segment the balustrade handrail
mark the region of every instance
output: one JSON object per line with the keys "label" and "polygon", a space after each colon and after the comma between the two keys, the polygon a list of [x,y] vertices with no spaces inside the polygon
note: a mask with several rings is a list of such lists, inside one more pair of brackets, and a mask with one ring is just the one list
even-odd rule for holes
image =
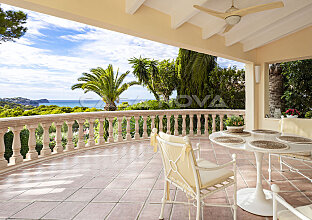
{"label": "balustrade handrail", "polygon": [[[200,136],[204,136],[208,137],[209,133],[224,129],[224,120],[226,115],[242,115],[245,119],[245,110],[217,109],[171,109],[169,110],[150,110],[108,111],[58,114],[29,116],[8,118],[0,118],[0,173],[14,168],[24,164],[28,164],[47,159],[53,156],[66,154],[96,147],[100,147],[117,142],[118,143],[126,141],[147,139],[153,127],[170,134],[179,135]],[[26,155],[21,154],[22,145],[20,135],[26,125],[29,134],[27,146],[29,150]],[[5,146],[4,134],[8,132],[9,128],[13,133],[13,139],[12,146]],[[65,122],[67,126],[66,139],[66,143],[63,143],[62,128]],[[35,131],[40,123],[44,134],[38,138]],[[55,132],[52,133],[56,138],[52,140],[50,136],[50,126],[55,123]],[[42,141],[42,148],[37,150],[37,140]],[[9,156],[5,153],[9,149]],[[54,141],[54,146],[49,145]]]}
{"label": "balustrade handrail", "polygon": [[42,115],[26,116],[16,117],[0,118],[0,129],[9,127],[14,126],[23,126],[26,124],[33,124],[54,122],[75,120],[79,119],[79,117],[83,116],[83,119],[93,119],[113,117],[132,116],[138,116],[161,115],[159,116],[165,115],[169,113],[176,115],[186,115],[191,113],[196,114],[201,114],[230,115],[228,114],[235,115],[245,115],[245,110],[241,109],[171,109],[167,110],[138,110],[116,111],[108,111],[88,112],[70,113],[54,114]]}

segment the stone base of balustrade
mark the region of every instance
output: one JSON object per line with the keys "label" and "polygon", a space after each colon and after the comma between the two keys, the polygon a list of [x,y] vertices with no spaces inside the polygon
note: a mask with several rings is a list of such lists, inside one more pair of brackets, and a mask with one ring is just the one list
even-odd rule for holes
{"label": "stone base of balustrade", "polygon": [[50,149],[50,148],[46,149],[42,149],[40,152],[40,155],[43,156],[50,156],[52,153]]}
{"label": "stone base of balustrade", "polygon": [[19,164],[23,162],[23,156],[21,155],[17,156],[12,156],[9,160],[10,164],[15,165],[15,164]]}
{"label": "stone base of balustrade", "polygon": [[38,153],[36,152],[30,152],[26,154],[26,159],[30,160],[34,160],[38,158]]}
{"label": "stone base of balustrade", "polygon": [[1,160],[0,161],[0,169],[3,169],[7,167],[8,165],[7,159],[6,161],[4,158]]}

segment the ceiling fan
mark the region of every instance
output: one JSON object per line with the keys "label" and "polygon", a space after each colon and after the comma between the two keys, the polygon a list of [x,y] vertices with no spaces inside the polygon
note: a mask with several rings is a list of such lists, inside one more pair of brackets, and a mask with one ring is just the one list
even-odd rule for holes
{"label": "ceiling fan", "polygon": [[225,28],[223,33],[225,33],[232,29],[234,25],[238,24],[243,16],[254,13],[273,9],[285,7],[282,1],[265,4],[250,7],[242,9],[239,9],[234,6],[234,0],[232,0],[232,6],[224,13],[219,12],[212,10],[206,8],[198,5],[194,5],[193,7],[201,11],[202,11],[211,15],[225,20],[226,24]]}

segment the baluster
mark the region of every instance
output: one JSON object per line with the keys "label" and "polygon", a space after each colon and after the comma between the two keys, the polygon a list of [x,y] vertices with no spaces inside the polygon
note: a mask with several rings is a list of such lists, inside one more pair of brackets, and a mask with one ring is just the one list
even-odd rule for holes
{"label": "baluster", "polygon": [[28,142],[29,150],[27,154],[26,155],[26,159],[31,160],[37,159],[38,158],[38,154],[36,150],[36,136],[35,131],[36,133],[36,128],[38,127],[37,123],[36,125],[31,125],[27,126],[27,127],[29,131],[29,138]]}
{"label": "baluster", "polygon": [[51,124],[49,123],[43,123],[42,126],[44,131],[43,136],[43,147],[40,152],[40,155],[45,157],[46,156],[52,155],[51,154],[51,150],[49,144],[50,143],[49,130]]}
{"label": "baluster", "polygon": [[62,122],[57,122],[55,123],[56,127],[56,144],[53,150],[54,153],[61,153],[63,152],[62,139],[61,129],[63,124]]}
{"label": "baluster", "polygon": [[7,160],[4,157],[5,150],[4,137],[5,132],[6,134],[7,129],[0,129],[0,169],[2,168],[6,168],[8,164]]}
{"label": "baluster", "polygon": [[65,151],[70,151],[74,150],[73,137],[73,129],[72,127],[74,123],[74,121],[66,121],[68,128],[67,139],[67,143]]}
{"label": "baluster", "polygon": [[216,123],[215,118],[216,120],[216,116],[214,113],[212,116],[212,121],[213,119],[212,124],[212,132],[216,132]]}
{"label": "baluster", "polygon": [[197,115],[197,131],[196,136],[200,136],[201,134],[201,120],[200,122],[201,118],[201,114]]}
{"label": "baluster", "polygon": [[84,137],[84,133],[83,126],[85,121],[86,120],[82,119],[77,121],[79,125],[78,138],[77,149],[81,149],[85,147]]}
{"label": "baluster", "polygon": [[117,140],[118,142],[122,142],[123,141],[122,132],[122,125],[123,117],[119,117],[117,118],[118,124],[118,129]]}
{"label": "baluster", "polygon": [[167,129],[166,133],[169,134],[171,134],[170,129],[171,131],[170,126],[170,118],[172,118],[168,115],[166,115],[167,121]]}
{"label": "baluster", "polygon": [[89,122],[89,139],[87,145],[87,147],[91,147],[95,146],[94,133],[94,121],[95,123],[94,119],[90,119],[88,120]]}
{"label": "baluster", "polygon": [[159,131],[163,132],[163,121],[161,115],[157,116],[159,117]]}
{"label": "baluster", "polygon": [[104,133],[104,124],[105,118],[100,118],[99,121],[99,134],[98,145],[100,145],[100,146],[105,144]]}
{"label": "baluster", "polygon": [[174,135],[178,136],[179,134],[178,127],[178,123],[179,115],[174,115]]}
{"label": "baluster", "polygon": [[135,139],[139,139],[140,138],[139,129],[139,121],[140,117],[138,116],[134,116],[135,120],[135,136],[134,137]]}
{"label": "baluster", "polygon": [[185,136],[186,134],[186,115],[182,115],[182,135]]}
{"label": "baluster", "polygon": [[220,116],[219,114],[220,120],[220,131],[223,131],[224,128],[223,123],[224,116],[222,113]]}
{"label": "baluster", "polygon": [[109,124],[109,133],[108,142],[110,143],[114,143],[113,130],[113,128],[114,118],[108,118]]}
{"label": "baluster", "polygon": [[12,128],[12,131],[14,135],[12,146],[13,154],[11,158],[9,160],[11,165],[12,164],[19,164],[23,162],[23,157],[20,152],[21,147],[20,134],[20,133],[23,128],[21,125],[20,127],[16,127]]}
{"label": "baluster", "polygon": [[143,136],[141,137],[146,138],[148,138],[147,127],[147,122],[148,116],[144,117],[145,116],[142,116],[143,120]]}
{"label": "baluster", "polygon": [[193,122],[194,118],[193,115],[189,115],[190,121],[190,128],[189,135],[192,136],[194,135],[194,120]]}
{"label": "baluster", "polygon": [[150,116],[151,120],[151,130],[153,130],[153,128],[156,128],[155,117],[156,116]]}
{"label": "baluster", "polygon": [[209,115],[206,115],[205,120],[205,132],[206,136],[209,136]]}
{"label": "baluster", "polygon": [[132,140],[131,133],[130,134],[131,130],[130,125],[130,121],[132,117],[127,117],[126,133],[126,139],[127,141],[131,141]]}

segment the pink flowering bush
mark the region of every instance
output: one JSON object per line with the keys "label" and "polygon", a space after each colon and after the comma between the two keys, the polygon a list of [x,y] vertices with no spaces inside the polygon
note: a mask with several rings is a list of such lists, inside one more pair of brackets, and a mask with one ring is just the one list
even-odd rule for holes
{"label": "pink flowering bush", "polygon": [[243,117],[239,116],[232,116],[228,118],[225,123],[227,127],[228,126],[242,126],[244,125],[244,121]]}
{"label": "pink flowering bush", "polygon": [[290,115],[295,116],[295,115],[300,116],[300,112],[296,109],[288,109],[285,113],[286,115]]}

